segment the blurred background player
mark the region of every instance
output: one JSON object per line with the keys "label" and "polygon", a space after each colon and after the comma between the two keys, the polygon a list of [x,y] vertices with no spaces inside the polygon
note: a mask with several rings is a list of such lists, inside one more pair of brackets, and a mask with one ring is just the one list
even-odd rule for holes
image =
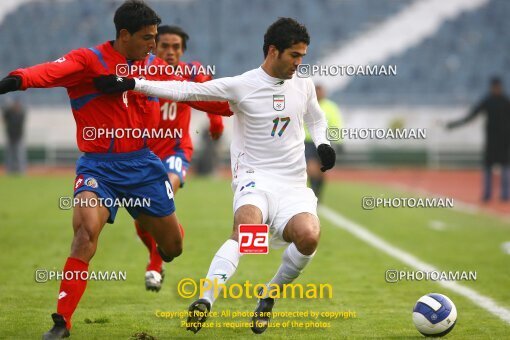
{"label": "blurred background player", "polygon": [[[182,228],[177,220],[172,190],[164,167],[159,158],[150,151],[145,138],[115,138],[116,134],[99,136],[95,134],[99,128],[155,129],[159,121],[159,104],[157,99],[133,92],[116,95],[103,95],[94,88],[93,78],[103,74],[111,74],[117,72],[117,66],[129,63],[136,66],[163,65],[164,61],[149,53],[155,48],[157,28],[161,21],[157,14],[142,1],[128,0],[117,9],[114,16],[116,39],[91,48],[77,49],[54,61],[14,71],[0,81],[0,94],[12,91],[36,88],[66,87],[77,126],[78,147],[84,154],[77,162],[74,196],[82,202],[87,201],[91,203],[75,205],[73,211],[73,228],[74,234],[70,254],[63,269],[64,277],[60,286],[57,305],[57,313],[52,314],[54,326],[43,335],[43,339],[57,339],[70,336],[72,316],[86,288],[87,282],[78,273],[88,272],[89,263],[96,251],[99,236],[105,224],[114,222],[118,207],[92,203],[97,198],[115,200],[119,198],[133,199],[150,198],[150,206],[126,207],[131,216],[137,219],[142,227],[148,230],[155,239],[164,260],[168,262],[182,253]],[[144,75],[150,79],[158,79],[156,75]]]}
{"label": "blurred background player", "polygon": [[26,114],[26,109],[18,98],[8,102],[3,108],[3,117],[5,125],[7,138],[5,161],[6,165],[7,174],[22,174],[25,172],[27,159],[26,154],[26,149],[24,143],[24,130]]}
{"label": "blurred background player", "polygon": [[200,128],[201,133],[200,142],[201,147],[195,155],[194,160],[193,173],[197,176],[208,176],[214,174],[217,169],[222,162],[221,154],[218,149],[220,140],[211,140],[209,136],[209,124],[205,123]]}
{"label": "blurred background player", "polygon": [[493,170],[494,165],[499,164],[501,167],[501,184],[500,197],[502,201],[508,201],[510,198],[509,178],[510,142],[510,101],[504,92],[502,82],[499,77],[493,77],[490,81],[490,85],[489,94],[484,98],[472,109],[468,115],[461,119],[448,123],[447,128],[452,129],[458,127],[471,121],[481,113],[485,114],[486,118],[485,125],[485,136],[483,166],[483,190],[482,199],[485,203],[490,200],[492,196]]}
{"label": "blurred background player", "polygon": [[[320,170],[321,166],[320,159],[318,156],[317,151],[311,136],[307,128],[305,126],[305,155],[307,167],[307,172],[310,185],[320,203],[322,189],[324,182],[324,173]],[[318,101],[321,108],[324,112],[328,123],[328,127],[338,129],[342,128],[342,122],[340,110],[336,103],[328,99],[324,88],[319,83],[315,87]],[[337,144],[332,146],[336,149],[337,155],[340,151],[341,141],[330,141],[333,142],[337,142]]]}
{"label": "blurred background player", "polygon": [[[189,133],[191,116],[191,107],[185,102],[176,102],[166,99],[160,99],[160,119],[159,128],[174,131],[178,130],[182,131],[182,138],[164,139],[152,139],[149,143],[149,147],[162,161],[165,167],[175,195],[179,188],[183,187],[193,154],[193,146],[191,137]],[[165,25],[158,27],[158,35],[156,39],[156,56],[164,60],[174,68],[174,72],[188,81],[203,82],[210,80],[211,76],[202,72],[200,68],[201,64],[197,62],[189,63],[182,62],[181,58],[186,50],[189,35],[179,27]],[[149,251],[149,262],[146,268],[145,279],[146,290],[159,291],[164,278],[163,261],[157,249],[156,243],[150,233],[141,228],[135,220],[136,232]],[[214,140],[220,139],[223,130],[222,117],[216,114],[207,113],[210,122],[209,135]],[[210,112],[215,111],[227,115],[231,114],[227,103],[206,102],[193,107]]]}

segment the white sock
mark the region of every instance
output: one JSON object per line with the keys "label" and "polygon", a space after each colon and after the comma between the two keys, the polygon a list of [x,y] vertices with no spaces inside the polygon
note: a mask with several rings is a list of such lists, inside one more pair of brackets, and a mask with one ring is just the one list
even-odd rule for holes
{"label": "white sock", "polygon": [[282,256],[282,263],[279,268],[275,275],[268,284],[277,284],[281,288],[283,284],[287,284],[293,282],[301,273],[306,266],[311,260],[315,254],[315,252],[310,255],[302,255],[296,247],[294,242],[287,247]]}
{"label": "white sock", "polygon": [[[229,239],[222,245],[215,255],[212,261],[206,278],[212,282],[217,281],[218,288],[215,292],[219,295],[222,289],[221,284],[225,284],[234,273],[238,265],[241,254],[239,252],[239,246],[237,241]],[[216,298],[214,289],[207,289],[201,297],[210,301],[211,305],[213,304]],[[207,282],[203,285],[207,288]]]}

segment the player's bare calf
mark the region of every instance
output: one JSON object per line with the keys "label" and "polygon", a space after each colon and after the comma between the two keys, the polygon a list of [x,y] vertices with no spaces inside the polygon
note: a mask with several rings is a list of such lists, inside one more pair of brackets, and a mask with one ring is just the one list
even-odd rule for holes
{"label": "player's bare calf", "polygon": [[[109,210],[103,206],[96,206],[78,205],[74,207],[73,214],[73,227],[74,235],[71,247],[71,257],[76,258],[88,263],[94,255],[96,251],[99,236],[110,215]],[[98,195],[93,192],[83,191],[76,195],[76,199],[81,201],[96,200]]]}
{"label": "player's bare calf", "polygon": [[157,217],[141,214],[137,217],[141,228],[148,231],[156,241],[161,256],[165,262],[169,262],[180,255],[181,255],[183,248],[183,242],[181,228],[174,212],[173,214],[163,217]]}

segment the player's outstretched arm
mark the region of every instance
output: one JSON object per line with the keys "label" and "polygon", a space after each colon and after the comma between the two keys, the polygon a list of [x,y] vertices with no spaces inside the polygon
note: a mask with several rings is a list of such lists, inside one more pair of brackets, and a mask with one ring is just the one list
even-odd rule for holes
{"label": "player's outstretched arm", "polygon": [[136,79],[135,91],[138,91],[156,97],[170,99],[176,101],[232,101],[233,99],[231,88],[232,88],[232,78],[221,78],[202,83],[198,83],[182,81],[152,81],[141,79]]}
{"label": "player's outstretched arm", "polygon": [[227,101],[232,100],[232,95],[230,90],[231,78],[222,78],[203,83],[197,83],[182,81],[152,81],[141,79],[135,79],[123,77],[118,77],[113,75],[99,77],[94,79],[94,83],[97,89],[104,93],[120,93],[128,90],[132,90],[156,97],[168,99],[175,101]]}
{"label": "player's outstretched arm", "polygon": [[13,71],[5,78],[0,81],[0,94],[12,91],[21,90],[25,90],[31,88],[70,87],[83,82],[84,76],[84,71],[89,63],[92,52],[85,49],[78,49],[70,52],[63,57],[51,62],[48,62],[25,68],[21,68]]}

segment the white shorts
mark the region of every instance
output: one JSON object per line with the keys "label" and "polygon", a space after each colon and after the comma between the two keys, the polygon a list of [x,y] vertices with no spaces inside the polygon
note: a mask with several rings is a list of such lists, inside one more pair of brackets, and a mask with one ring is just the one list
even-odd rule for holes
{"label": "white shorts", "polygon": [[263,223],[269,225],[270,235],[270,239],[269,243],[272,248],[278,248],[288,244],[283,238],[283,232],[289,220],[294,216],[300,213],[309,213],[317,217],[317,199],[312,190],[306,187],[292,187],[266,181],[256,180],[252,178],[243,178],[236,182],[233,204],[234,215],[238,208],[244,205],[253,205],[257,207],[261,210],[263,217]]}

